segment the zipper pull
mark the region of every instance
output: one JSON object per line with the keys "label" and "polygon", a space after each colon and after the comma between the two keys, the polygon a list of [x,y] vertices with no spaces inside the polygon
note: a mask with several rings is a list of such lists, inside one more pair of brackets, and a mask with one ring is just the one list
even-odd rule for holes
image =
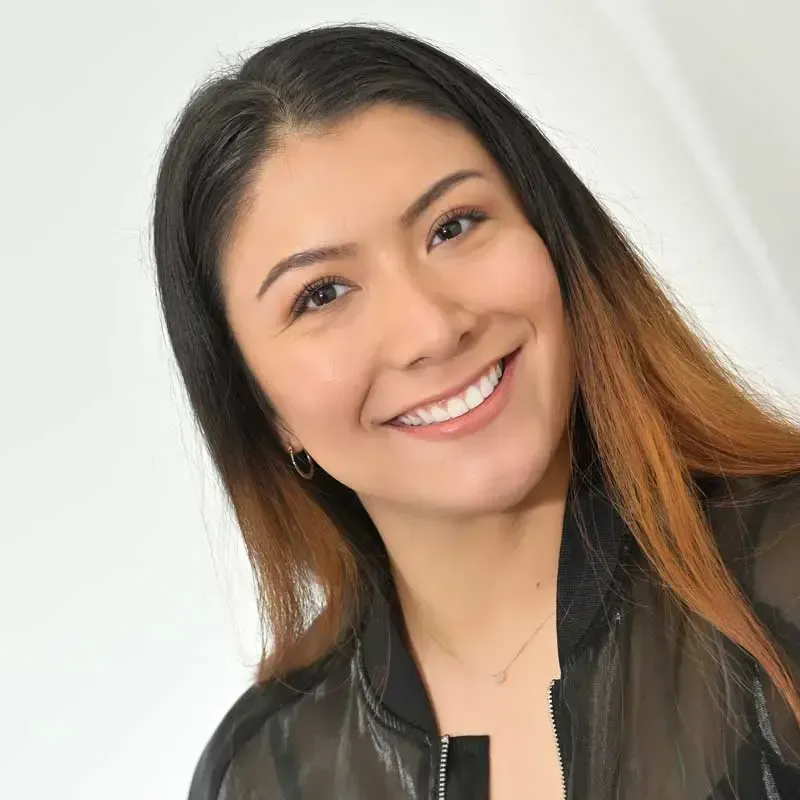
{"label": "zipper pull", "polygon": [[439,770],[437,800],[446,800],[446,776],[450,739],[449,735],[443,735],[440,739]]}

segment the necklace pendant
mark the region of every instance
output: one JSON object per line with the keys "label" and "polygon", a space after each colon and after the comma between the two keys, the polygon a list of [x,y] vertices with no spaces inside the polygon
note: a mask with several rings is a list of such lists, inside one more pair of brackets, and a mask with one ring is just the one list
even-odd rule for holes
{"label": "necklace pendant", "polygon": [[496,684],[501,684],[505,682],[507,675],[505,670],[492,674],[492,678]]}

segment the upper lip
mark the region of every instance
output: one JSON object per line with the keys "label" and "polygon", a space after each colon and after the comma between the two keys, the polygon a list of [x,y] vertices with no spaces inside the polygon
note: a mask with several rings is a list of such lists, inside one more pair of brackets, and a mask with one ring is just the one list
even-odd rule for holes
{"label": "upper lip", "polygon": [[487,374],[490,368],[509,357],[510,353],[503,356],[497,357],[486,363],[482,368],[478,370],[468,379],[451,388],[416,402],[386,420],[386,422],[391,422],[399,417],[412,412],[417,409],[427,407],[445,399],[448,399],[462,393],[471,385]]}

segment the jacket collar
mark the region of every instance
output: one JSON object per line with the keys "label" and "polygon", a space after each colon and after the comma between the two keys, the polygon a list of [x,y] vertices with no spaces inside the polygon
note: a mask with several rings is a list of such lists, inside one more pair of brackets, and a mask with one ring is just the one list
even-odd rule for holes
{"label": "jacket collar", "polygon": [[[623,545],[630,537],[629,530],[608,498],[596,473],[572,479],[565,511],[557,579],[557,627],[559,660],[562,668],[575,654],[605,601],[623,552]],[[431,704],[417,666],[405,641],[403,620],[398,598],[387,570],[373,592],[360,637],[360,647],[369,687],[392,714],[425,733],[436,735],[437,727]]]}

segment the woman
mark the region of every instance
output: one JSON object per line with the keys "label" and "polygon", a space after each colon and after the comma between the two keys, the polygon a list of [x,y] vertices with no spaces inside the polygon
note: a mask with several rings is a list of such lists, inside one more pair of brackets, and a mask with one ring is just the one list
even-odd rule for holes
{"label": "woman", "polygon": [[623,798],[800,798],[800,570],[800,428],[747,390],[689,328],[615,224],[531,122],[510,101],[471,70],[424,42],[373,26],[339,26],[306,31],[270,45],[193,96],[171,136],[158,177],[153,229],[159,286],[168,332],[193,408],[232,503],[252,561],[265,625],[265,653],[257,681],[223,719],[200,760],[191,789],[191,800],[366,798]]}

